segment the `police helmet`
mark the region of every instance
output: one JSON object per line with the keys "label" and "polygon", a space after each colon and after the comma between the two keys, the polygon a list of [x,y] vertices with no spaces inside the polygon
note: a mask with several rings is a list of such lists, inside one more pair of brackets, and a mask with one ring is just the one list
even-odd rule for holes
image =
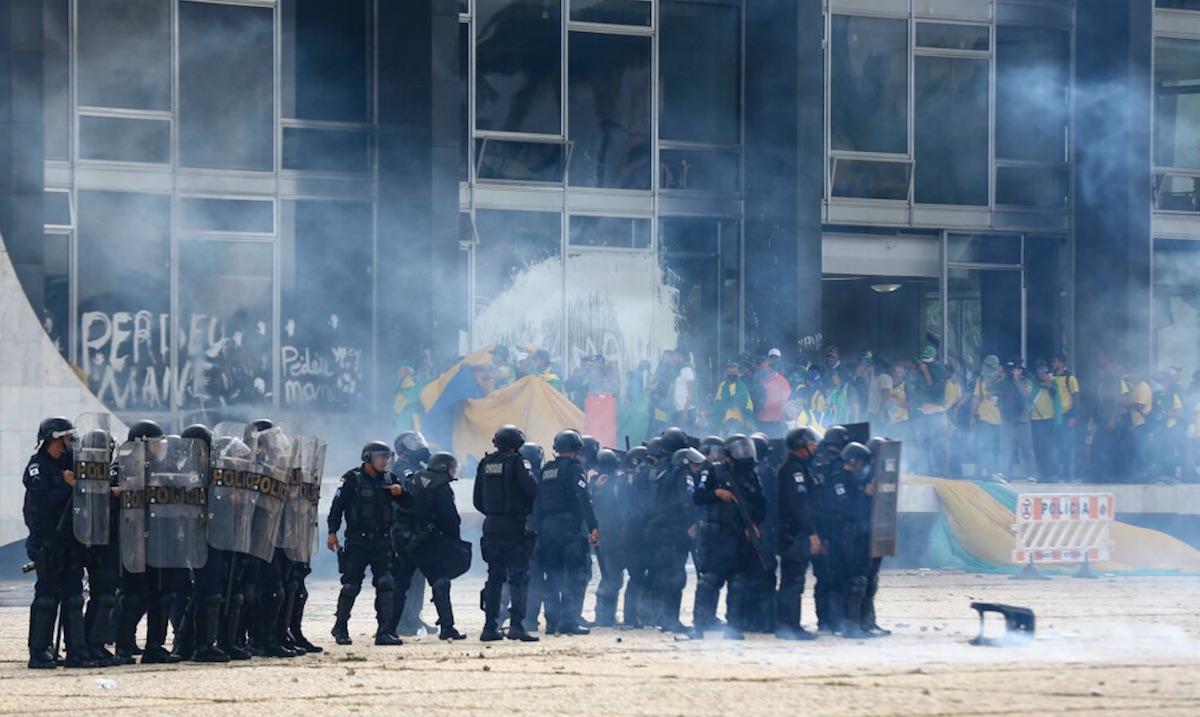
{"label": "police helmet", "polygon": [[181,434],[182,438],[198,439],[202,441],[207,445],[212,445],[212,433],[205,425],[196,423],[185,427]]}
{"label": "police helmet", "polygon": [[518,450],[519,454],[528,462],[535,471],[540,470],[544,461],[544,450],[539,444],[531,442],[525,442]]}
{"label": "police helmet", "polygon": [[828,429],[825,434],[822,444],[841,449],[849,442],[849,436],[847,431],[843,426],[837,425]]}
{"label": "police helmet", "polygon": [[152,420],[146,419],[135,422],[130,428],[128,435],[128,440],[132,441],[147,440],[155,438],[160,438],[164,436],[163,430],[158,423]]}
{"label": "police helmet", "polygon": [[700,451],[708,457],[710,461],[717,462],[723,461],[725,456],[724,441],[721,437],[714,435],[710,435],[701,440],[700,445]]}
{"label": "police helmet", "polygon": [[599,442],[595,437],[586,434],[581,436],[582,444],[579,453],[589,461],[594,461],[601,446]]}
{"label": "police helmet", "polygon": [[53,417],[43,420],[39,425],[37,439],[40,446],[53,440],[73,435],[75,429],[73,423],[65,417]]}
{"label": "police helmet", "polygon": [[505,424],[498,429],[494,435],[493,440],[493,445],[500,450],[515,450],[520,448],[525,443],[526,438],[522,431],[516,426],[511,424]]}
{"label": "police helmet", "polygon": [[663,452],[674,456],[675,452],[683,448],[688,447],[688,436],[683,430],[677,427],[670,427],[663,431],[661,435]]}
{"label": "police helmet", "polygon": [[247,431],[252,432],[260,432],[269,430],[275,427],[275,423],[269,419],[260,418],[249,422],[247,425]]}
{"label": "police helmet", "polygon": [[438,452],[430,456],[427,465],[428,470],[435,472],[443,472],[454,478],[456,473],[458,464],[457,460],[451,453],[445,452]]}
{"label": "police helmet", "polygon": [[620,467],[620,462],[615,452],[611,449],[603,448],[597,451],[596,459],[595,459],[597,470],[601,472],[610,474],[616,471]]}
{"label": "police helmet", "polygon": [[628,467],[633,468],[639,465],[647,460],[647,450],[645,446],[635,446],[628,451],[625,456],[625,462]]}
{"label": "police helmet", "polygon": [[844,463],[851,466],[856,470],[860,469],[870,464],[871,460],[871,453],[869,449],[861,443],[855,442],[850,442],[841,450],[841,457]]}
{"label": "police helmet", "polygon": [[217,438],[213,446],[213,455],[221,459],[247,459],[251,458],[253,454],[247,445],[238,438],[229,436],[225,436]]}
{"label": "police helmet", "polygon": [[726,454],[737,467],[753,466],[757,460],[757,454],[754,442],[744,434],[734,434],[727,438],[724,445]]}
{"label": "police helmet", "polygon": [[867,449],[873,457],[877,451],[881,444],[885,443],[887,439],[877,436],[871,438],[866,444]]}
{"label": "police helmet", "polygon": [[104,429],[93,429],[83,436],[80,442],[81,448],[88,449],[105,449],[110,448],[110,436]]}
{"label": "police helmet", "polygon": [[407,454],[416,456],[422,461],[430,456],[430,450],[427,442],[423,435],[417,431],[404,431],[397,436],[393,445],[396,454]]}
{"label": "police helmet", "polygon": [[648,440],[645,445],[648,456],[655,458],[663,456],[664,452],[662,441],[660,437],[653,437]]}
{"label": "police helmet", "polygon": [[578,432],[572,429],[565,429],[556,434],[553,440],[553,450],[559,454],[579,452],[584,446],[583,438]]}
{"label": "police helmet", "polygon": [[770,454],[770,446],[768,437],[763,433],[759,432],[755,432],[748,437],[754,442],[757,458],[764,459]]}
{"label": "police helmet", "polygon": [[705,456],[696,449],[690,447],[686,447],[677,450],[671,454],[671,466],[681,466],[688,464],[703,465],[706,461]]}
{"label": "police helmet", "polygon": [[804,449],[808,449],[810,444],[819,444],[821,439],[811,427],[806,426],[791,429],[786,436],[785,441],[786,450],[793,451]]}
{"label": "police helmet", "polygon": [[369,463],[379,456],[385,456],[390,460],[394,454],[391,448],[385,443],[381,441],[371,441],[363,446],[361,453],[361,458],[364,463]]}

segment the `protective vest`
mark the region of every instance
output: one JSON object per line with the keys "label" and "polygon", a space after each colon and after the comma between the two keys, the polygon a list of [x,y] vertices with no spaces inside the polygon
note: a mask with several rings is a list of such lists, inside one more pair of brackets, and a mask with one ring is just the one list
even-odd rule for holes
{"label": "protective vest", "polygon": [[520,516],[526,515],[532,510],[531,500],[526,497],[520,483],[521,473],[529,474],[530,470],[529,464],[518,454],[508,451],[490,453],[481,460],[478,467],[476,480],[482,482],[479,490],[479,509],[486,516],[497,516],[501,515]]}
{"label": "protective vest", "polygon": [[353,481],[346,511],[346,520],[348,531],[355,533],[370,533],[385,530],[390,526],[393,503],[388,487],[395,477],[390,473],[385,473],[381,476],[374,477],[368,476],[361,468],[355,470],[352,475]]}
{"label": "protective vest", "polygon": [[580,482],[585,482],[581,464],[573,458],[558,458],[544,466],[539,487],[540,514],[548,516],[563,513],[578,513],[579,507],[577,491],[584,489]]}

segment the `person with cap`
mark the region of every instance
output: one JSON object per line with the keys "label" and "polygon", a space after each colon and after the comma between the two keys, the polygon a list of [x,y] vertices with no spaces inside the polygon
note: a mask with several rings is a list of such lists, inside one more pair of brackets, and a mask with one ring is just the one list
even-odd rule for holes
{"label": "person with cap", "polygon": [[1050,371],[1059,393],[1063,414],[1063,426],[1059,434],[1059,457],[1062,466],[1061,475],[1063,480],[1071,481],[1075,479],[1076,445],[1076,433],[1078,422],[1078,416],[1081,411],[1077,410],[1080,388],[1077,377],[1068,370],[1064,355],[1059,354],[1052,357],[1050,363]]}
{"label": "person with cap", "polygon": [[875,425],[881,425],[885,422],[887,405],[893,388],[893,381],[886,364],[880,365],[871,351],[864,351],[860,356],[854,384],[858,390],[863,419]]}
{"label": "person with cap", "polygon": [[[687,632],[680,621],[681,596],[686,583],[685,565],[697,527],[690,490],[706,462],[700,452],[685,447],[677,449],[668,459],[658,461],[653,467],[650,487],[651,499],[643,526],[643,541],[647,549],[646,588],[643,593],[647,604],[641,619],[658,625],[664,632]],[[660,446],[653,451],[662,451]]]}
{"label": "person with cap", "polygon": [[[1032,482],[1036,482],[1036,468],[1034,458],[1030,422],[1030,406],[1032,399],[1032,381],[1024,375],[1024,366],[1021,357],[1015,356],[1005,363],[1008,376],[1008,390],[1001,397],[1003,448],[1006,467],[1002,472],[1010,476],[1022,475]],[[1019,473],[1015,467],[1019,462],[1021,468]]]}
{"label": "person with cap", "polygon": [[945,366],[937,361],[937,350],[931,345],[926,345],[915,363],[916,372],[910,379],[913,391],[910,397],[916,409],[909,412],[915,431],[918,455],[918,469],[922,469],[930,476],[944,476],[948,474],[946,447],[947,426],[946,413],[946,392],[945,388],[947,377]]}
{"label": "person with cap", "polygon": [[551,362],[549,353],[544,349],[539,349],[531,355],[527,371],[527,375],[537,376],[548,383],[554,389],[563,392],[564,388],[563,382],[557,370]]}
{"label": "person with cap", "polygon": [[1125,480],[1144,481],[1147,476],[1148,447],[1152,428],[1148,422],[1154,408],[1153,391],[1140,368],[1135,365],[1127,368],[1121,384],[1121,400],[1128,417],[1127,422],[1129,429],[1128,457],[1129,461],[1129,477]]}
{"label": "person with cap", "polygon": [[509,350],[504,344],[496,344],[491,351],[492,362],[489,368],[489,376],[494,390],[498,390],[515,382],[516,374],[513,368],[509,363]]}
{"label": "person with cap", "polygon": [[763,389],[763,400],[755,403],[755,422],[758,429],[770,438],[783,438],[788,428],[784,415],[784,408],[791,395],[791,387],[787,380],[779,371],[781,367],[781,356],[769,356],[760,364],[758,380]]}
{"label": "person with cap", "polygon": [[843,548],[842,538],[848,509],[846,481],[841,456],[842,449],[850,442],[848,433],[843,426],[832,426],[825,433],[809,465],[812,482],[808,492],[810,515],[820,542],[819,549],[810,556],[815,579],[814,600],[820,632],[830,634],[840,631],[844,615],[843,609],[846,591],[846,574],[839,569],[844,566],[844,557],[839,553]]}
{"label": "person with cap", "polygon": [[1003,481],[1001,470],[1001,434],[1002,416],[999,405],[1000,396],[1008,390],[1007,377],[1002,370],[997,355],[989,354],[984,359],[972,390],[972,410],[969,423],[975,438],[977,476]]}
{"label": "person with cap", "polygon": [[778,550],[781,568],[776,604],[777,608],[776,637],[787,640],[814,640],[816,636],[801,627],[801,604],[806,572],[812,555],[820,554],[821,543],[809,512],[809,496],[813,486],[810,464],[820,441],[816,431],[809,427],[791,429],[785,439],[786,457],[777,470],[777,485],[779,524]]}
{"label": "person with cap", "polygon": [[1055,383],[1053,375],[1044,361],[1039,360],[1035,365],[1035,373],[1029,417],[1032,442],[1040,481],[1061,479],[1060,467],[1062,462],[1058,452],[1061,445],[1058,434],[1064,426],[1061,396]]}
{"label": "person with cap", "polygon": [[840,353],[839,348],[835,345],[831,345],[825,349],[824,358],[824,362],[821,368],[826,371],[837,369],[841,366]]}
{"label": "person with cap", "polygon": [[677,349],[672,356],[675,366],[672,390],[673,406],[672,424],[687,429],[693,425],[695,417],[695,393],[696,375],[690,364],[688,353],[682,349]]}
{"label": "person with cap", "polygon": [[726,362],[724,379],[718,386],[708,415],[715,421],[714,428],[719,429],[724,436],[749,430],[752,420],[754,406],[747,383],[742,380],[737,360],[731,360]]}

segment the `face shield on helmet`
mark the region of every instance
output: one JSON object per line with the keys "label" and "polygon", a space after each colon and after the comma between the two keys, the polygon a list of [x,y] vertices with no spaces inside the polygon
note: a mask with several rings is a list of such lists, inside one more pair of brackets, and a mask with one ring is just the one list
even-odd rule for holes
{"label": "face shield on helmet", "polygon": [[706,461],[705,457],[696,449],[688,447],[676,450],[671,457],[671,466],[698,465],[703,465]]}
{"label": "face shield on helmet", "polygon": [[739,434],[735,434],[727,439],[725,443],[725,452],[734,465],[740,467],[753,467],[757,460],[757,454],[754,442],[746,436]]}
{"label": "face shield on helmet", "polygon": [[385,443],[381,441],[373,441],[364,445],[361,454],[362,462],[373,464],[377,458],[383,458],[389,461],[394,454],[391,448]]}
{"label": "face shield on helmet", "polygon": [[448,475],[453,479],[456,475],[458,463],[456,458],[451,454],[447,452],[438,452],[431,456],[427,465],[428,470],[435,472],[442,472]]}

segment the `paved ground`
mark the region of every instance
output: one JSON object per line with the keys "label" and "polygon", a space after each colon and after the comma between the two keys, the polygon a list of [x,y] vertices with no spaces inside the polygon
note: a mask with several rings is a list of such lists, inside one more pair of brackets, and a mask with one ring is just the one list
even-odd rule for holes
{"label": "paved ground", "polygon": [[[702,642],[680,642],[651,631],[598,630],[586,637],[544,637],[540,644],[479,643],[478,579],[456,582],[454,595],[466,641],[445,644],[430,638],[387,649],[369,644],[371,592],[366,587],[352,625],[354,646],[334,647],[328,634],[337,585],[313,584],[306,632],[328,648],[324,655],[223,665],[136,666],[103,670],[33,671],[24,668],[29,586],[25,583],[0,585],[0,715],[396,715],[408,711],[423,715],[760,715],[1129,715],[1194,717],[1200,713],[1200,578],[1106,577],[1091,581],[1058,578],[1043,583],[1014,582],[998,576],[915,572],[885,572],[879,602],[880,622],[896,634],[868,642],[826,638],[810,643],[789,643],[754,634],[741,643],[712,638]],[[973,599],[1027,606],[1036,612],[1039,632],[1033,645],[1021,648],[969,647],[979,623],[969,604]],[[806,625],[814,621],[806,604]]]}

